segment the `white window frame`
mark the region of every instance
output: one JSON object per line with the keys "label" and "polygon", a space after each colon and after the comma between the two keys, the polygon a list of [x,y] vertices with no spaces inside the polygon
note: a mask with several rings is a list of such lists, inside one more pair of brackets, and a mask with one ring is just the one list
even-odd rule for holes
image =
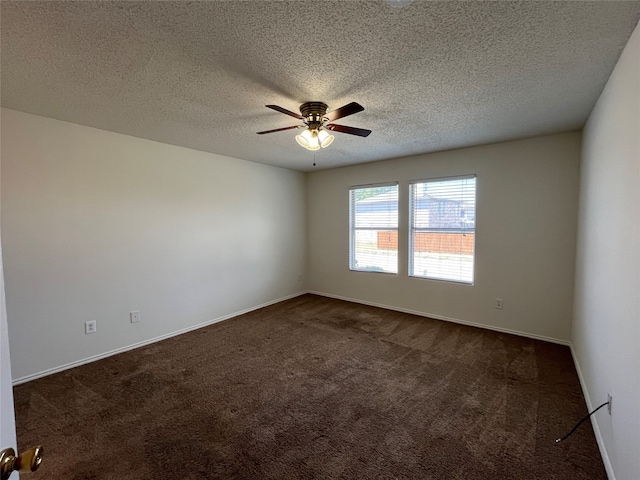
{"label": "white window frame", "polygon": [[[409,220],[408,231],[409,235],[408,242],[408,275],[410,277],[464,284],[469,285],[473,285],[475,280],[475,244],[476,237],[475,233],[476,229],[475,214],[477,210],[477,176],[474,174],[461,176],[441,177],[409,181]],[[430,183],[462,180],[466,179],[474,179],[474,220],[472,228],[458,229],[449,229],[453,233],[473,233],[473,241],[471,265],[471,280],[460,278],[445,278],[441,276],[424,274],[419,274],[414,271],[415,265],[415,253],[414,249],[415,233],[422,231],[426,232],[433,229],[422,227],[415,227],[415,207],[414,203],[415,197],[414,193],[416,185]]]}
{"label": "white window frame", "polygon": [[394,275],[398,275],[398,263],[399,247],[397,251],[396,258],[395,271],[373,270],[365,268],[358,268],[356,265],[356,230],[380,230],[381,228],[370,227],[358,228],[355,227],[355,205],[353,192],[357,190],[363,189],[385,187],[396,187],[398,193],[398,197],[396,207],[396,227],[382,227],[386,230],[396,231],[396,235],[398,235],[399,207],[399,183],[395,181],[390,182],[353,186],[349,187],[349,270],[354,271],[372,273],[377,273]]}

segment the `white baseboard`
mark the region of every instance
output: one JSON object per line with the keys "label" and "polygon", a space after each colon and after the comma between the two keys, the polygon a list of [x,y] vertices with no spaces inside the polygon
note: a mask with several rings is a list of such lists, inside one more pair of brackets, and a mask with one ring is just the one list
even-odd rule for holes
{"label": "white baseboard", "polygon": [[17,385],[76,367],[144,346],[214,324],[262,308],[305,294],[306,290],[297,293],[271,301],[201,323],[150,339],[139,342],[86,358],[48,369],[12,380],[13,387]]}
{"label": "white baseboard", "polygon": [[331,298],[362,304],[415,315],[471,326],[529,338],[569,346],[570,341],[535,334],[482,324],[465,320],[457,319],[434,314],[407,309],[401,307],[393,306],[357,299],[316,291],[308,291],[308,293]]}
{"label": "white baseboard", "polygon": [[[595,415],[591,417],[591,422],[607,475],[610,480],[615,480],[615,476],[599,427]],[[569,343],[570,349],[579,379],[582,390],[586,403],[588,411],[591,412],[594,407],[591,401],[583,375],[572,343]]]}
{"label": "white baseboard", "polygon": [[[13,380],[13,386],[17,385],[102,359],[160,341],[201,328],[268,306],[308,293],[321,296],[392,310],[445,321],[512,334],[559,344],[571,346],[569,341],[497,327],[472,322],[393,306],[316,291],[302,291],[294,294],[271,301],[220,317],[156,337],[122,347],[109,351],[18,378]],[[588,398],[580,371],[574,355],[574,359],[586,400]],[[591,402],[587,400],[589,407]]]}

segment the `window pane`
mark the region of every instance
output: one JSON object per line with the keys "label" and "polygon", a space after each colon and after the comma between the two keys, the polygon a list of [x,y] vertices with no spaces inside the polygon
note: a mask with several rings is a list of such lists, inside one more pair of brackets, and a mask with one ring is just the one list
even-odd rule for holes
{"label": "window pane", "polygon": [[473,283],[473,234],[436,233],[432,232],[414,232],[413,276],[469,283]]}
{"label": "window pane", "polygon": [[350,268],[354,270],[380,272],[397,273],[398,231],[398,185],[385,185],[359,188],[351,188],[350,193]]}
{"label": "window pane", "polygon": [[410,275],[420,277],[469,283],[473,283],[475,231],[475,177],[443,179],[412,184],[410,194]]}

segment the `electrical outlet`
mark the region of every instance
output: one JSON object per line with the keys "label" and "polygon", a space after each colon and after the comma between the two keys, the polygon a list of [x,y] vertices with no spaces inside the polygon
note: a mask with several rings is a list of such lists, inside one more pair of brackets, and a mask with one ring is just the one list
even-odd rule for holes
{"label": "electrical outlet", "polygon": [[607,408],[609,415],[611,415],[612,409],[612,395],[609,393],[607,393],[607,401],[608,403]]}
{"label": "electrical outlet", "polygon": [[130,314],[130,321],[131,323],[135,323],[140,321],[140,311],[136,311],[138,310],[134,311],[131,311]]}
{"label": "electrical outlet", "polygon": [[96,333],[97,329],[97,322],[94,320],[90,321],[85,322],[85,334],[89,334]]}
{"label": "electrical outlet", "polygon": [[495,301],[495,308],[498,309],[503,309],[503,299],[496,298]]}

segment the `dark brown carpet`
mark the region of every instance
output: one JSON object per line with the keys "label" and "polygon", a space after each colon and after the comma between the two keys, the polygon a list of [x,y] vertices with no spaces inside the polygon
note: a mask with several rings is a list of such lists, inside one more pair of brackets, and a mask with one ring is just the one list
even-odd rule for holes
{"label": "dark brown carpet", "polygon": [[556,445],[553,440],[567,432],[587,411],[568,347],[311,295],[305,295],[221,323],[15,387],[19,449],[42,443],[46,451],[42,468],[28,479],[204,479],[208,478],[295,479],[607,479],[589,421],[564,443]]}

